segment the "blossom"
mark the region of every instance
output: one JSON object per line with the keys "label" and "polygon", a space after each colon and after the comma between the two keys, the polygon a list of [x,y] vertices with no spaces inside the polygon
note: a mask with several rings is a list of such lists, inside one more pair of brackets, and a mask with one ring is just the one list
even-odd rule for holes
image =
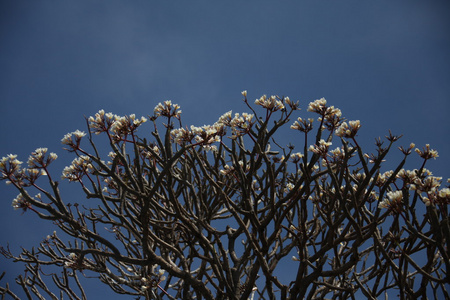
{"label": "blossom", "polygon": [[410,185],[410,189],[412,190],[416,190],[419,192],[431,193],[435,192],[439,188],[441,183],[439,182],[443,179],[441,178],[443,177],[429,176],[423,179],[422,179],[418,177],[414,180],[414,183]]}
{"label": "blossom", "polygon": [[428,159],[432,158],[436,159],[439,156],[437,151],[432,149],[430,149],[430,145],[428,144],[427,143],[421,152],[421,150],[417,148],[415,149],[416,153],[418,153],[420,157],[421,157],[424,159]]}
{"label": "blossom", "polygon": [[291,101],[289,97],[285,96],[287,97],[284,97],[284,102],[288,105],[289,105],[290,108],[294,110],[300,110],[299,106],[299,102],[298,101],[296,102]]}
{"label": "blossom", "polygon": [[13,154],[9,154],[6,156],[1,158],[0,163],[1,176],[0,179],[4,179],[8,177],[9,176],[16,175],[20,173],[22,161],[17,160],[17,155]]}
{"label": "blossom", "polygon": [[223,124],[225,126],[229,126],[231,125],[232,115],[232,111],[228,111],[221,116],[217,122],[218,123]]}
{"label": "blossom", "polygon": [[97,113],[96,112],[95,116],[91,116],[88,118],[89,124],[89,128],[96,134],[101,134],[99,133],[104,132],[108,131],[114,121],[114,117],[116,117],[111,113],[107,113],[102,109]]}
{"label": "blossom", "polygon": [[[83,137],[87,134],[83,131],[77,130],[76,131],[66,134],[61,141],[62,143],[63,144],[71,146],[75,146],[75,147],[79,146],[82,137]],[[73,136],[76,139],[74,140],[73,141]]]}
{"label": "blossom", "polygon": [[319,114],[323,114],[326,109],[326,104],[327,102],[325,98],[321,98],[309,103],[307,111],[312,112],[318,113]]}
{"label": "blossom", "polygon": [[233,173],[236,169],[243,169],[244,172],[248,172],[250,169],[250,165],[248,164],[244,166],[244,163],[241,159],[238,163],[239,167],[232,165],[233,166],[225,165],[224,164],[224,169],[220,170],[220,174],[225,175]]}
{"label": "blossom", "polygon": [[404,182],[408,184],[412,183],[418,178],[417,175],[417,169],[413,170],[408,170],[402,169],[397,173],[396,177],[399,178],[401,178]]}
{"label": "blossom", "polygon": [[20,194],[14,199],[13,200],[11,205],[15,210],[20,209],[24,209],[22,210],[26,211],[26,209],[31,208],[31,205],[25,198],[22,194]]}
{"label": "blossom", "polygon": [[179,144],[183,144],[183,143],[192,141],[195,135],[189,130],[184,128],[180,128],[178,129],[174,129],[170,132],[171,136],[175,143]]}
{"label": "blossom", "polygon": [[380,187],[384,185],[391,176],[392,176],[393,172],[394,171],[390,170],[382,174],[379,174],[376,179],[375,184],[376,186]]}
{"label": "blossom", "polygon": [[230,126],[233,130],[233,134],[232,138],[234,138],[242,135],[248,132],[252,126],[254,122],[252,120],[254,116],[253,114],[243,113],[242,114],[236,113],[233,119],[230,120]]}
{"label": "blossom", "polygon": [[260,105],[265,108],[269,110],[275,111],[286,108],[285,107],[284,104],[279,100],[277,96],[272,96],[268,98],[266,97],[268,96],[264,95],[258,99],[255,100],[255,104]]}
{"label": "blossom", "polygon": [[247,90],[245,90],[240,93],[245,97],[247,97]]}
{"label": "blossom", "polygon": [[136,119],[136,118],[135,114],[132,114],[128,116],[119,117],[121,116],[116,116],[114,117],[114,121],[111,126],[110,129],[111,133],[115,135],[115,139],[119,140],[122,136],[129,134],[137,129],[141,124],[146,122],[148,120],[144,117],[139,118],[141,119]]}
{"label": "blossom", "polygon": [[403,194],[401,190],[397,191],[393,191],[387,192],[387,198],[380,202],[378,206],[380,208],[384,208],[399,212],[400,210],[401,212],[401,203],[403,198]]}
{"label": "blossom", "polygon": [[333,145],[332,144],[331,142],[326,142],[325,140],[321,139],[318,144],[312,145],[310,146],[308,150],[319,155],[324,157],[325,156],[327,155],[329,146]]}
{"label": "blossom", "polygon": [[349,121],[349,125],[348,123],[344,122],[336,129],[335,134],[340,137],[351,138],[355,137],[356,134],[360,128],[361,127],[359,119],[355,121]]}
{"label": "blossom", "polygon": [[52,162],[57,159],[57,156],[54,152],[50,153],[48,157],[45,157],[48,150],[48,148],[38,148],[33,152],[32,152],[28,159],[27,163],[30,168],[42,168],[47,166]]}
{"label": "blossom", "polygon": [[300,117],[298,117],[297,121],[294,122],[290,127],[291,129],[296,130],[307,133],[313,129],[312,122],[313,124],[314,119],[310,118],[307,120],[303,119]]}
{"label": "blossom", "polygon": [[302,157],[303,159],[304,155],[302,153],[298,152],[296,153],[292,153],[290,156],[290,157],[292,161],[292,162],[297,163],[301,160]]}
{"label": "blossom", "polygon": [[167,100],[162,103],[159,103],[154,109],[154,113],[156,117],[161,116],[168,117],[166,118],[174,117],[178,119],[180,118],[180,113],[181,115],[182,110],[180,110],[180,106],[177,104],[172,104],[171,100]]}
{"label": "blossom", "polygon": [[64,168],[62,176],[62,179],[67,179],[70,181],[75,181],[80,180],[82,176],[90,172],[93,168],[93,167],[88,156],[81,156],[77,158],[76,158],[72,161],[71,165]]}

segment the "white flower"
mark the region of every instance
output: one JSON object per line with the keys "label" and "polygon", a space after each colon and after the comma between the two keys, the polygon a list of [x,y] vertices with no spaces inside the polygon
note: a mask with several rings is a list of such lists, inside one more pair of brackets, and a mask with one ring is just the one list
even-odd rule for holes
{"label": "white flower", "polygon": [[399,191],[393,191],[387,192],[387,197],[389,198],[385,198],[382,202],[379,203],[378,208],[383,208],[400,211],[403,194],[401,190],[397,190]]}
{"label": "white flower", "polygon": [[355,121],[349,121],[349,125],[345,122],[342,123],[339,128],[336,129],[335,134],[340,137],[351,138],[353,138],[361,127],[359,119]]}
{"label": "white flower", "polygon": [[326,105],[327,102],[325,98],[320,98],[322,99],[318,99],[313,102],[310,102],[308,107],[307,111],[311,112],[315,112],[321,114],[324,109],[325,109]]}
{"label": "white flower", "polygon": [[266,97],[268,96],[264,95],[260,98],[255,100],[255,104],[260,105],[265,108],[271,110],[276,111],[282,109],[284,109],[285,106],[284,105],[281,101],[277,99],[277,96],[272,96],[268,98]]}

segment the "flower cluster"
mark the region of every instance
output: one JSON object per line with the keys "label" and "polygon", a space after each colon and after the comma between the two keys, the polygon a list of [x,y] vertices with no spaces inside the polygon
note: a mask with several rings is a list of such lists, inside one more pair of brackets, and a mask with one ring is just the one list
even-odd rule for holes
{"label": "flower cluster", "polygon": [[[62,143],[63,144],[68,146],[72,148],[67,150],[71,151],[70,150],[72,149],[73,150],[79,149],[82,137],[83,137],[87,134],[85,132],[78,130],[75,131],[67,134],[66,134],[61,141]],[[96,133],[99,133],[97,130]]]}
{"label": "flower cluster", "polygon": [[394,171],[391,170],[387,171],[382,174],[378,174],[377,178],[375,180],[375,185],[379,187],[380,187],[384,186],[388,179],[392,176],[393,172]]}
{"label": "flower cluster", "polygon": [[88,118],[90,130],[96,134],[99,134],[103,132],[107,132],[110,128],[112,125],[114,121],[114,115],[111,113],[107,113],[102,109],[103,110],[98,110],[100,111],[94,115],[96,116],[91,116]]}
{"label": "flower cluster", "polygon": [[326,157],[328,153],[328,151],[329,147],[333,144],[330,142],[326,142],[325,140],[321,139],[318,144],[312,145],[310,146],[308,150],[321,156],[322,157]]}
{"label": "flower cluster", "polygon": [[29,167],[32,169],[38,169],[47,167],[50,163],[57,159],[57,155],[53,152],[48,155],[50,156],[46,156],[46,154],[48,150],[47,148],[39,148],[32,152],[27,162]]}
{"label": "flower cluster", "polygon": [[2,157],[1,161],[0,159],[0,165],[1,175],[0,179],[5,179],[12,176],[15,176],[20,172],[21,168],[22,161],[17,160],[17,155],[13,154],[9,154],[5,157]]}
{"label": "flower cluster", "polygon": [[356,135],[361,126],[359,120],[355,120],[357,121],[349,121],[349,123],[344,122],[336,129],[335,134],[340,137],[350,138],[354,138]]}
{"label": "flower cluster", "polygon": [[136,119],[136,118],[135,114],[130,114],[132,115],[122,117],[118,116],[114,116],[114,121],[111,126],[110,130],[112,134],[116,137],[116,140],[120,140],[120,137],[125,136],[136,130],[139,126],[147,121],[148,120],[144,117],[139,118],[141,119]]}
{"label": "flower cluster", "polygon": [[266,95],[264,95],[258,99],[254,100],[256,105],[260,105],[265,108],[272,111],[275,111],[284,109],[285,107],[283,103],[278,97],[273,95],[268,98]]}
{"label": "flower cluster", "polygon": [[325,98],[321,98],[309,103],[307,111],[309,112],[313,112],[317,113],[321,115],[324,115],[326,110],[326,104],[327,102]]}
{"label": "flower cluster", "polygon": [[221,116],[217,122],[212,125],[205,125],[201,127],[192,126],[189,128],[183,128],[173,129],[171,132],[171,136],[175,143],[180,144],[192,142],[195,138],[195,142],[202,145],[208,149],[215,149],[210,145],[215,142],[220,142],[222,137],[226,135],[226,127],[231,127],[233,134],[232,139],[247,133],[253,125],[253,114],[243,113],[241,115],[237,112],[232,119],[232,112],[230,111]]}
{"label": "flower cluster", "polygon": [[90,173],[93,169],[90,158],[87,156],[81,156],[77,158],[76,158],[72,161],[71,165],[64,168],[62,176],[62,179],[67,179],[70,181],[79,181],[86,174]]}
{"label": "flower cluster", "polygon": [[340,124],[341,120],[341,114],[342,116],[341,110],[332,106],[326,106],[327,102],[325,98],[321,98],[309,103],[308,107],[308,111],[316,113],[321,116],[317,120],[323,122],[329,130],[334,130]]}
{"label": "flower cluster", "polygon": [[180,118],[180,113],[181,115],[182,110],[180,110],[180,106],[177,104],[172,104],[171,100],[167,100],[162,103],[159,103],[154,109],[154,113],[156,117],[161,116],[168,117],[166,118],[174,117],[178,119]]}
{"label": "flower cluster", "polygon": [[245,166],[243,161],[239,161],[238,163],[239,167],[237,168],[233,165],[232,166],[226,165],[225,164],[224,169],[220,170],[220,174],[225,175],[231,174],[235,172],[237,170],[235,169],[239,169],[239,168],[244,170],[244,172],[248,172],[250,169],[250,165],[248,164],[246,165]]}
{"label": "flower cluster", "polygon": [[243,135],[247,133],[250,129],[254,123],[253,119],[254,115],[253,114],[243,113],[242,114],[236,113],[233,119],[231,119],[230,123],[231,129],[232,127],[233,134],[232,138],[235,138]]}
{"label": "flower cluster", "polygon": [[290,155],[290,159],[291,159],[293,163],[297,163],[301,161],[301,159],[305,156],[302,153],[298,152],[297,153],[293,153]]}
{"label": "flower cluster", "polygon": [[294,122],[290,127],[290,128],[294,130],[298,130],[306,133],[312,130],[313,128],[312,123],[313,125],[314,120],[313,118],[309,118],[308,120],[303,119],[300,117],[298,117],[297,121]]}
{"label": "flower cluster", "polygon": [[141,284],[142,282],[141,288],[142,292],[144,292],[150,288],[155,288],[159,287],[159,284],[167,278],[163,275],[165,274],[165,270],[161,268],[160,267],[158,271],[156,271],[157,265],[153,265],[151,271],[151,273],[149,277],[142,277],[141,280]]}
{"label": "flower cluster", "polygon": [[[146,122],[147,120],[144,116],[139,119],[133,114],[126,116],[121,117],[121,116],[114,115],[111,113],[107,113],[103,110],[101,110],[93,116],[88,118],[90,130],[96,134],[111,131],[112,136],[116,142],[122,140],[122,137],[127,135],[135,131],[141,124]],[[77,143],[77,141],[79,146],[79,140],[85,133],[77,131],[67,135],[62,140],[63,144],[67,144],[71,146]],[[72,135],[75,135],[75,143],[71,141]]]}
{"label": "flower cluster", "polygon": [[191,126],[190,129],[184,128],[175,129],[171,131],[171,135],[175,143],[180,144],[190,142],[195,139],[195,142],[202,145],[208,149],[215,149],[209,145],[215,142],[220,142],[222,136],[224,136],[226,131],[224,126],[221,122],[217,122],[212,125],[205,125],[201,127]]}
{"label": "flower cluster", "polygon": [[428,144],[427,143],[421,152],[421,150],[417,148],[415,149],[416,153],[418,153],[420,157],[427,160],[432,158],[436,159],[438,157],[438,153],[436,150],[430,149],[430,145]]}
{"label": "flower cluster", "polygon": [[378,206],[380,208],[385,208],[390,210],[394,212],[400,212],[402,207],[401,203],[403,198],[403,194],[401,190],[397,191],[393,191],[387,192],[387,198],[380,202]]}
{"label": "flower cluster", "polygon": [[[25,211],[30,208],[31,208],[31,203],[28,202],[22,194],[20,194],[14,199],[13,200],[11,205],[15,209],[13,210],[22,209]],[[37,197],[40,198],[40,194],[38,194]]]}

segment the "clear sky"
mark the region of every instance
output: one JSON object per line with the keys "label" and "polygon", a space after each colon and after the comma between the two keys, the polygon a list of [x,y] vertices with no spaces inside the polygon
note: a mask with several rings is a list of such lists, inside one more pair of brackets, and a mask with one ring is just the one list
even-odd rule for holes
{"label": "clear sky", "polygon": [[[450,177],[450,120],[450,4],[447,0],[425,1],[419,0],[387,1],[160,1],[126,0],[84,1],[21,1],[5,0],[0,2],[0,157],[10,153],[18,154],[20,160],[26,161],[29,153],[39,147],[47,147],[61,157],[54,165],[54,172],[59,173],[73,158],[63,152],[60,140],[67,133],[77,129],[86,130],[83,116],[93,115],[101,108],[119,115],[135,113],[139,116],[151,114],[157,103],[169,99],[182,106],[184,124],[204,125],[212,123],[227,110],[246,111],[240,92],[247,89],[251,101],[265,94],[284,95],[299,101],[304,117],[309,101],[324,97],[350,120],[359,119],[362,124],[359,138],[368,153],[373,148],[374,138],[386,135],[389,129],[404,136],[398,144],[406,146],[413,141],[419,148],[428,143],[439,152],[440,158],[428,165],[436,176]],[[12,210],[11,202],[18,192],[1,182],[0,187],[0,245],[10,244],[12,249],[18,251],[20,246],[32,246],[54,230],[27,213]],[[22,270],[23,266],[12,266],[0,256],[0,272],[6,268],[11,275]],[[68,202],[79,200],[83,195],[72,184],[73,193],[67,195]]]}

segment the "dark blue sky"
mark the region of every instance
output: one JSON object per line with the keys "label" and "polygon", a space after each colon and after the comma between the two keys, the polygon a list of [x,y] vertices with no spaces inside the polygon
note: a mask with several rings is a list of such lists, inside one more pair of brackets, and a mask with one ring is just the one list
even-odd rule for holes
{"label": "dark blue sky", "polygon": [[[182,107],[184,124],[204,125],[212,123],[227,110],[246,111],[240,92],[247,89],[251,101],[265,94],[285,95],[300,102],[303,118],[309,102],[322,97],[341,110],[348,119],[360,119],[362,124],[359,139],[368,151],[373,150],[373,138],[386,135],[389,129],[404,136],[398,144],[406,146],[413,141],[419,148],[428,143],[439,152],[440,158],[428,166],[438,176],[449,177],[450,155],[449,131],[450,91],[450,9],[448,1],[170,1],[21,1],[5,0],[0,2],[0,100],[1,106],[0,157],[15,152],[23,162],[36,147],[47,147],[61,157],[53,167],[58,174],[73,158],[62,151],[60,140],[67,133],[76,129],[85,130],[84,116],[89,116],[102,109],[121,115],[134,113],[147,116],[159,102],[170,99]],[[0,187],[1,202],[0,219],[1,229],[0,244],[5,245],[9,241],[13,249],[18,250],[18,245],[30,246],[54,230],[39,224],[32,214],[13,211],[10,205],[17,192],[2,183]],[[68,194],[68,202],[83,196]],[[0,272],[6,265],[4,259],[0,256]],[[18,270],[7,265],[11,273]]]}

